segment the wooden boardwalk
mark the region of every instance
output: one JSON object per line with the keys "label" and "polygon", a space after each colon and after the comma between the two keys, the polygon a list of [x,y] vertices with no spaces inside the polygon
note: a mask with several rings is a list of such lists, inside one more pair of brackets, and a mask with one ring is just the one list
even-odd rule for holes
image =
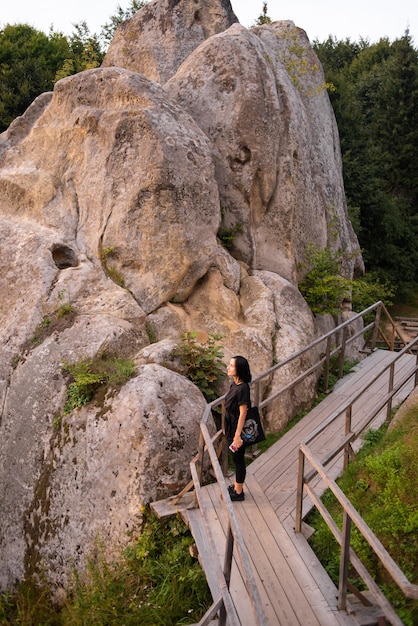
{"label": "wooden boardwalk", "polygon": [[[336,588],[310,548],[303,534],[294,532],[299,443],[349,399],[354,397],[376,373],[396,357],[396,353],[378,350],[361,362],[352,373],[342,379],[328,396],[277,442],[248,466],[245,488],[246,501],[234,503],[234,508],[250,559],[266,617],[268,626],[315,626],[356,625],[360,623],[355,614],[338,610]],[[190,527],[198,548],[201,562],[214,598],[219,597],[219,582],[224,560],[227,526],[224,505],[218,483],[202,487],[200,509],[188,509],[183,513]],[[256,623],[249,598],[242,579],[239,556],[234,552],[230,591],[241,626],[252,626]],[[352,425],[354,429],[372,408],[377,406],[387,393],[389,373],[385,373],[353,407]],[[344,433],[343,416],[313,443],[324,458]],[[405,353],[395,371],[395,383],[416,365],[416,357]],[[392,406],[400,404],[412,390],[412,381],[398,392]],[[335,478],[342,471],[342,454],[333,461],[332,473]],[[381,410],[372,427],[378,427],[385,419],[386,412]],[[311,505],[306,497],[303,510],[306,515]],[[202,520],[201,509],[205,510],[206,520]]]}

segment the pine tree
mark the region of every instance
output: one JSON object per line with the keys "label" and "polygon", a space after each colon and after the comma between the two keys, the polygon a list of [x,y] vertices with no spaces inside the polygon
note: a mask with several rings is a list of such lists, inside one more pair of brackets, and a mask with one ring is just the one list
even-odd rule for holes
{"label": "pine tree", "polygon": [[263,8],[262,13],[257,19],[255,25],[259,26],[265,24],[271,24],[272,20],[271,19],[267,14],[268,10],[267,3],[265,0],[263,3]]}

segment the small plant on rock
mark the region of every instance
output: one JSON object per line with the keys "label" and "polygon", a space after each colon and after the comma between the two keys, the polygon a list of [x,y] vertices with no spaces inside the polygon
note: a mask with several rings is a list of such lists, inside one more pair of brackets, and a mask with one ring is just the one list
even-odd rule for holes
{"label": "small plant on rock", "polygon": [[82,407],[92,400],[96,393],[101,389],[105,391],[110,387],[120,387],[136,374],[136,364],[132,361],[102,352],[97,357],[84,360],[80,362],[71,364],[67,363],[63,364],[63,369],[71,374],[72,380],[67,390],[67,399],[64,409],[64,414],[70,413],[73,409]]}
{"label": "small plant on rock", "polygon": [[198,387],[205,397],[208,402],[215,400],[218,396],[218,388],[225,376],[225,365],[222,361],[223,355],[222,348],[218,343],[223,337],[223,335],[215,334],[209,334],[207,340],[202,343],[197,342],[197,332],[186,331],[181,335],[182,342],[173,350],[172,355],[180,357],[181,363],[179,371],[188,378]]}

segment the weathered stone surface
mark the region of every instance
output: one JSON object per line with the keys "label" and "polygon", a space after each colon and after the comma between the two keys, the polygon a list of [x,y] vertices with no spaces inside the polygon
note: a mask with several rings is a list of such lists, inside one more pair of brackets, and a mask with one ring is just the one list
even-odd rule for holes
{"label": "weathered stone surface", "polygon": [[181,301],[189,296],[194,285],[208,270],[217,254],[216,234],[220,219],[219,200],[208,140],[188,115],[167,100],[166,94],[156,85],[139,75],[122,69],[110,68],[88,71],[58,82],[51,102],[29,133],[15,148],[4,153],[0,181],[0,208],[3,215],[23,217],[34,220],[40,225],[58,230],[63,238],[77,240],[77,248],[98,260],[107,251],[112,251],[106,261],[123,277],[125,286],[131,290],[142,308],[148,313],[170,299]]}
{"label": "weathered stone surface", "polygon": [[[265,271],[258,271],[254,273],[273,294],[276,323],[276,330],[273,341],[275,362],[279,363],[298,351],[316,339],[317,333],[315,321],[311,312],[297,288],[290,282],[274,273]],[[313,375],[302,382],[293,390],[285,393],[263,410],[263,418],[271,431],[280,430],[288,423],[291,416],[310,405],[315,396],[317,376]],[[284,387],[302,371],[307,370],[319,356],[313,352],[281,368],[272,374],[270,382],[270,390],[277,390]]]}
{"label": "weathered stone surface", "polygon": [[[180,488],[189,478],[189,461],[195,453],[198,425],[205,404],[199,390],[172,370],[171,352],[184,330],[197,331],[202,341],[211,333],[222,334],[226,362],[237,353],[249,358],[254,377],[314,339],[319,327],[296,286],[303,273],[306,245],[340,247],[347,253],[346,275],[362,270],[362,259],[352,254],[358,246],[346,213],[337,133],[320,68],[304,33],[286,21],[248,31],[237,24],[228,0],[154,0],[118,30],[104,66],[58,81],[52,94],[43,94],[0,137],[0,495],[0,587],[6,587],[44,563],[46,575],[57,583],[65,581],[70,561],[81,563],[101,535],[109,553],[127,541],[126,530],[135,530],[142,504]],[[61,364],[98,356],[104,349],[135,360],[139,374],[100,404],[93,404],[62,417],[69,382]],[[279,428],[313,398],[314,379],[270,408],[266,416],[269,428]],[[298,369],[289,368],[263,384],[277,387],[285,383]],[[227,251],[217,236],[221,225],[227,229],[238,227]]]}
{"label": "weathered stone surface", "polygon": [[103,62],[104,67],[114,66],[123,67],[142,74],[150,79],[162,84],[174,75],[180,65],[204,40],[215,34],[226,30],[229,26],[238,21],[228,0],[153,0],[120,26],[117,30]]}
{"label": "weathered stone surface", "polygon": [[42,374],[29,394],[23,392],[26,377],[34,385],[34,379],[28,373],[30,361],[21,370],[10,395],[21,393],[22,410],[20,423],[14,423],[14,429],[2,433],[9,452],[7,470],[2,463],[2,517],[9,522],[2,529],[2,566],[0,570],[0,584],[4,587],[17,577],[22,578],[31,565],[42,562],[53,582],[61,583],[70,563],[78,566],[83,563],[86,546],[93,546],[98,537],[105,542],[107,555],[116,554],[125,543],[127,534],[135,531],[141,519],[141,507],[145,501],[176,492],[189,480],[188,467],[191,451],[197,449],[199,424],[205,405],[203,397],[194,385],[179,375],[157,365],[144,365],[139,368],[138,375],[124,386],[115,397],[108,397],[103,406],[84,408],[65,418],[65,430],[59,430],[52,424],[52,415],[46,415],[39,400],[44,392],[42,387],[50,389],[49,410],[57,409],[62,398],[53,392],[63,392],[54,360],[50,353],[54,346],[47,345],[40,348],[43,356],[33,355],[33,361],[49,363],[49,377],[41,367]]}
{"label": "weathered stone surface", "polygon": [[[347,274],[351,275],[356,265],[362,272],[362,264],[357,239],[348,220],[343,187],[337,128],[319,63],[305,35],[291,23],[277,23],[249,31],[238,24],[204,42],[182,65],[165,88],[194,118],[215,145],[214,156],[225,225],[229,228],[241,227],[243,232],[234,241],[233,254],[254,268],[273,271],[297,284],[303,274],[307,242],[322,247],[328,245],[335,249],[341,247],[347,252]],[[296,60],[291,64],[285,59],[290,50],[297,50]],[[293,68],[297,78],[287,71],[286,64]]]}

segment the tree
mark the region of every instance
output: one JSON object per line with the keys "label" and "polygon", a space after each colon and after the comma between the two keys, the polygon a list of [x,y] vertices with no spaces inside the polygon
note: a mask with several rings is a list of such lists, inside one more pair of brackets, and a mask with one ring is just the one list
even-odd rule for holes
{"label": "tree", "polygon": [[267,14],[268,10],[267,3],[265,0],[263,3],[263,8],[262,13],[257,19],[255,23],[256,27],[264,24],[271,24],[272,20],[271,19]]}
{"label": "tree", "polygon": [[418,175],[416,168],[418,152],[418,59],[408,32],[392,43],[386,38],[372,45],[363,40],[358,44],[349,41],[339,42],[330,38],[322,44],[315,42],[315,49],[323,65],[327,82],[332,82],[335,90],[330,95],[336,116],[340,134],[345,188],[350,215],[356,214],[355,223],[367,269],[374,272],[384,282],[388,281],[396,286],[398,298],[405,298],[418,287],[418,250],[416,243],[418,232]]}
{"label": "tree", "polygon": [[104,56],[100,41],[99,36],[95,34],[91,34],[86,22],[84,21],[74,25],[74,31],[69,40],[69,54],[55,75],[55,81],[65,77],[88,69],[92,69],[100,66]]}
{"label": "tree", "polygon": [[6,25],[0,32],[0,132],[4,131],[16,117],[23,114],[26,109],[39,94],[52,89],[56,73],[63,63],[69,53],[69,46],[66,38],[63,34],[52,31],[47,35],[25,24]]}

